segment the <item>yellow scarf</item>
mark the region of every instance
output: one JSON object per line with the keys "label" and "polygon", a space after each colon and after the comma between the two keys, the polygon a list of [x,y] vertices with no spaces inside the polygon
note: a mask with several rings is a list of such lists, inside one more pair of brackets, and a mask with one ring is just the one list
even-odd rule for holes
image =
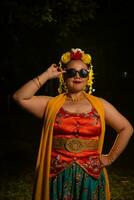
{"label": "yellow scarf", "polygon": [[[49,174],[50,170],[51,152],[52,147],[53,127],[55,119],[57,113],[64,103],[66,99],[66,95],[65,94],[61,94],[51,99],[53,100],[50,100],[47,106],[45,114],[44,123],[42,130],[41,140],[40,143],[38,155],[36,167],[36,177],[34,189],[33,200],[49,200]],[[105,126],[104,113],[103,106],[100,100],[96,97],[85,93],[85,95],[94,108],[96,109],[100,116],[101,124],[102,127],[99,145],[99,152],[101,155],[104,140]],[[105,168],[104,167],[104,171],[106,182],[106,194],[107,196],[106,200],[110,200],[109,182],[108,179],[107,173]]]}

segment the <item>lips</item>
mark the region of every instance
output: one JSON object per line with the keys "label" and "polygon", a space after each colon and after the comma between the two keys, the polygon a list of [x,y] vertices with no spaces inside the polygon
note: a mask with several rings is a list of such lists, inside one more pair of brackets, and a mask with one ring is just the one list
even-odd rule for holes
{"label": "lips", "polygon": [[75,80],[75,81],[72,82],[74,83],[83,83],[79,80]]}

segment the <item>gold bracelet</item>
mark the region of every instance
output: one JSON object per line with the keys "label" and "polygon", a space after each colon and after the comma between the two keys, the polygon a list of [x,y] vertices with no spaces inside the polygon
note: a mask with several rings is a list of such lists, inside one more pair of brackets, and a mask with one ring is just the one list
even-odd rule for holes
{"label": "gold bracelet", "polygon": [[39,79],[39,77],[36,77],[32,79],[34,83],[35,83],[38,88],[40,88],[42,85]]}
{"label": "gold bracelet", "polygon": [[36,78],[40,87],[42,86],[41,82],[40,81],[38,75]]}
{"label": "gold bracelet", "polygon": [[109,159],[111,164],[115,161],[114,160],[110,154],[108,154]]}
{"label": "gold bracelet", "polygon": [[39,87],[40,89],[38,82],[37,84],[36,78],[33,78],[32,81],[34,82],[38,89]]}

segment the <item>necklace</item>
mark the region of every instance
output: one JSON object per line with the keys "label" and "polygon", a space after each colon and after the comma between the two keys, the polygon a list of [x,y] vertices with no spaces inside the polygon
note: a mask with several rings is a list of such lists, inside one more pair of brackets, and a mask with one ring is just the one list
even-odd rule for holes
{"label": "necklace", "polygon": [[81,95],[77,97],[78,96],[72,96],[68,94],[67,96],[67,100],[69,100],[73,102],[77,102],[83,99],[85,99],[85,95],[84,97],[83,92]]}

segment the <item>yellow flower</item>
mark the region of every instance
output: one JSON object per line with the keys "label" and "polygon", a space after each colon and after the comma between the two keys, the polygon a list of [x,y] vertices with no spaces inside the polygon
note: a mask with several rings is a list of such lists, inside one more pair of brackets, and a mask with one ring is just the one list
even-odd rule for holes
{"label": "yellow flower", "polygon": [[67,52],[63,54],[61,58],[62,63],[67,64],[70,60],[70,52]]}
{"label": "yellow flower", "polygon": [[91,56],[88,54],[84,54],[86,53],[82,52],[82,56],[81,60],[86,64],[90,64],[91,62]]}

